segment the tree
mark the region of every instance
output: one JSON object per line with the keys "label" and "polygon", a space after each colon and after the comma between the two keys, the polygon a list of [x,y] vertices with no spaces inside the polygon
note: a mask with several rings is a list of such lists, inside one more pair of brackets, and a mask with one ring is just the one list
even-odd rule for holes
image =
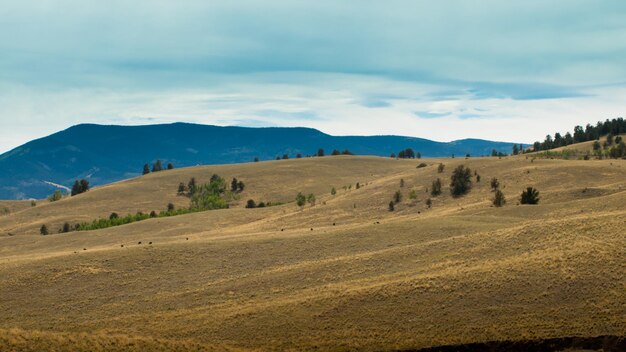
{"label": "tree", "polygon": [[396,191],[394,195],[393,201],[397,204],[401,202],[402,195],[400,191]]}
{"label": "tree", "polygon": [[307,197],[307,202],[312,206],[314,206],[316,202],[316,198],[314,194],[310,193]]}
{"label": "tree", "polygon": [[513,155],[518,155],[519,153],[519,149],[516,143],[515,145],[514,143],[513,148]]}
{"label": "tree", "polygon": [[506,202],[506,200],[502,191],[498,189],[495,194],[494,196],[493,203],[494,206],[499,207],[503,206]]}
{"label": "tree", "polygon": [[65,222],[62,227],[61,232],[63,233],[67,233],[71,231],[71,225],[67,222]]}
{"label": "tree", "polygon": [[334,149],[331,154],[332,156],[336,156],[341,154],[339,150],[335,149]]}
{"label": "tree", "polygon": [[54,202],[59,200],[62,199],[63,195],[61,191],[56,189],[52,195],[48,197],[48,199],[50,202]]}
{"label": "tree", "polygon": [[46,235],[50,234],[49,233],[47,226],[45,224],[41,226],[40,230],[40,234],[45,236]]}
{"label": "tree", "polygon": [[319,157],[323,157],[325,154],[324,149],[320,148],[319,150],[318,148],[317,155]]}
{"label": "tree", "polygon": [[601,145],[599,141],[595,140],[597,141],[594,141],[593,146],[593,150],[595,151],[599,151],[601,149]]}
{"label": "tree", "polygon": [[232,192],[236,192],[238,188],[238,180],[235,178],[233,178],[231,182],[231,190]]}
{"label": "tree", "polygon": [[425,203],[429,209],[430,208],[432,207],[432,200],[431,198],[427,198],[425,202]]}
{"label": "tree", "polygon": [[361,183],[357,182],[355,187],[356,189],[360,189],[360,184]]}
{"label": "tree", "polygon": [[300,207],[304,206],[306,202],[306,198],[305,195],[300,192],[299,192],[296,197],[296,204]]}
{"label": "tree", "polygon": [[71,192],[71,196],[74,196],[78,194],[82,193],[81,190],[81,186],[79,180],[75,180],[75,181],[72,187]]}
{"label": "tree", "polygon": [[302,154],[301,153],[297,153],[299,154],[296,154],[296,158],[298,159],[302,158]]}
{"label": "tree", "polygon": [[168,203],[167,207],[167,211],[169,212],[173,212],[175,209],[175,207],[173,203]]}
{"label": "tree", "polygon": [[412,200],[417,199],[417,192],[415,190],[411,190],[409,194],[409,198],[412,199]]}
{"label": "tree", "polygon": [[623,140],[622,136],[619,136],[619,135],[615,137],[614,142],[616,144],[620,144]]}
{"label": "tree", "polygon": [[113,220],[119,218],[118,214],[114,212],[110,214],[109,219],[109,220]]}
{"label": "tree", "polygon": [[438,173],[443,173],[445,166],[443,163],[440,163],[438,167]]}
{"label": "tree", "polygon": [[431,191],[431,195],[435,197],[439,195],[443,192],[441,191],[442,185],[441,181],[438,177],[436,180],[432,182]]}
{"label": "tree", "polygon": [[157,160],[155,164],[153,165],[152,172],[156,172],[164,170],[163,169],[162,165],[161,160]]}
{"label": "tree", "polygon": [[245,190],[245,185],[243,181],[239,180],[237,184],[237,188],[238,192],[243,192],[244,188]]}
{"label": "tree", "polygon": [[459,165],[453,172],[451,179],[450,187],[451,193],[454,197],[458,197],[468,193],[472,186],[471,177],[471,170],[463,165]]}
{"label": "tree", "polygon": [[172,163],[168,163],[167,168],[169,170],[175,169],[174,168],[174,167]]}
{"label": "tree", "polygon": [[262,208],[266,207],[266,205],[262,200],[257,206],[258,208]]}
{"label": "tree", "polygon": [[281,160],[280,156],[276,156],[276,159],[274,160]]}
{"label": "tree", "polygon": [[180,195],[184,194],[186,189],[185,186],[183,182],[180,182],[179,184],[177,193]]}
{"label": "tree", "polygon": [[497,178],[495,178],[495,177],[491,179],[490,184],[492,191],[495,191],[499,189],[500,184]]}
{"label": "tree", "polygon": [[614,137],[612,133],[609,133],[606,138],[606,141],[609,146],[613,144],[614,140]]}
{"label": "tree", "polygon": [[336,195],[336,191],[335,187],[332,187],[331,190],[331,195]]}
{"label": "tree", "polygon": [[480,174],[476,174],[476,182],[479,183],[480,183],[481,179],[481,178]]}
{"label": "tree", "polygon": [[190,194],[193,195],[196,191],[197,183],[196,185],[196,180],[193,176],[188,183],[188,189]]}
{"label": "tree", "polygon": [[289,159],[289,158],[288,154],[283,154],[282,159],[285,160]]}
{"label": "tree", "polygon": [[395,209],[394,202],[392,201],[391,200],[388,206],[388,210],[390,211],[394,211]]}
{"label": "tree", "polygon": [[526,190],[522,192],[520,202],[522,204],[538,204],[539,200],[540,200],[538,191],[532,187],[527,187],[527,189]]}
{"label": "tree", "polygon": [[392,152],[390,155],[390,158],[396,158],[396,154]]}
{"label": "tree", "polygon": [[257,157],[255,157],[253,161],[255,162],[259,162],[259,158]]}
{"label": "tree", "polygon": [[254,200],[252,199],[250,199],[247,201],[246,208],[256,208],[256,204]]}
{"label": "tree", "polygon": [[352,152],[347,149],[346,148],[343,152],[342,150],[342,155],[354,155]]}
{"label": "tree", "polygon": [[144,164],[143,169],[143,175],[149,174],[150,172],[149,164]]}

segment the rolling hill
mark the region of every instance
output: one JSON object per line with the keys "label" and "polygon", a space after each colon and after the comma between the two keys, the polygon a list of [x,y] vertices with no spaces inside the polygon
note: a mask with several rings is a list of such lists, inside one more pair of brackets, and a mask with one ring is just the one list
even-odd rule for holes
{"label": "rolling hill", "polygon": [[468,139],[445,143],[418,138],[394,136],[331,136],[311,128],[260,128],[224,127],[179,123],[161,125],[133,126],[110,126],[83,124],[25,144],[0,156],[0,199],[25,199],[46,197],[59,187],[52,184],[70,187],[76,179],[87,178],[94,185],[101,185],[139,175],[145,163],[151,163],[159,159],[166,163],[171,162],[177,167],[211,164],[225,164],[249,162],[257,157],[261,160],[272,160],[287,153],[292,158],[300,152],[303,156],[315,154],[320,147],[329,154],[333,149],[348,150],[359,155],[388,156],[406,148],[411,148],[427,157],[463,156],[468,153],[472,155],[489,155],[493,149],[503,152],[510,152],[512,143],[493,142],[484,140]]}
{"label": "rolling hill", "polygon": [[[416,168],[419,161],[357,156],[337,156],[184,168],[155,173],[99,187],[83,194],[51,203],[2,202],[14,210],[0,220],[0,350],[114,351],[141,350],[185,351],[320,350],[417,350],[436,346],[508,341],[525,347],[524,341],[600,341],[584,349],[616,351],[623,347],[626,328],[626,262],[626,160],[578,160],[534,159],[530,157],[425,159],[426,167]],[[43,223],[55,231],[63,222],[75,223],[108,216],[112,211],[120,214],[163,210],[169,202],[183,208],[190,200],[177,194],[177,185],[194,177],[205,183],[214,172],[228,179],[235,177],[246,182],[246,189],[230,208],[148,220],[102,230],[40,236],[38,229]],[[463,163],[482,176],[467,196],[452,198],[448,185],[453,168]],[[499,179],[508,204],[500,208],[492,207],[489,181],[493,176]],[[539,205],[518,205],[519,194],[526,185],[538,188],[541,199]],[[425,204],[432,181],[440,177],[444,183],[443,195],[432,197],[432,209]],[[297,192],[316,194],[318,203],[300,208],[293,201]],[[279,206],[245,209],[246,199],[285,203]],[[392,213],[387,206],[397,190],[403,195]],[[446,164],[443,173],[437,171],[439,163]]]}

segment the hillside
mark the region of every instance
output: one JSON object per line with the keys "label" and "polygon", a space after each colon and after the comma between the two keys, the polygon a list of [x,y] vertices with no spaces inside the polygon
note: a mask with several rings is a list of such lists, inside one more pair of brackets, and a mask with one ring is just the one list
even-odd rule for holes
{"label": "hillside", "polygon": [[[625,336],[626,326],[626,262],[626,160],[579,160],[535,159],[524,156],[493,158],[402,160],[374,157],[340,156],[175,169],[114,183],[62,201],[18,207],[0,220],[0,350],[227,350],[406,350],[490,341],[516,341],[573,338],[578,341],[599,336]],[[149,220],[96,231],[39,236],[38,229],[44,223],[54,230],[64,222],[77,223],[117,213],[162,210],[169,201],[184,207],[190,200],[176,194],[177,184],[193,177],[204,183],[214,173],[243,180],[247,187],[231,208]],[[482,176],[467,196],[452,199],[448,185],[453,168],[463,163]],[[491,207],[490,178],[497,177],[508,202],[503,208]],[[517,205],[519,195],[525,186],[535,186],[540,192],[540,205]],[[432,209],[425,205],[431,182],[439,176],[444,182],[443,194],[433,199]],[[293,201],[297,192],[317,194],[317,204],[300,209]],[[285,205],[253,209],[243,208],[247,199],[281,202]],[[392,213],[386,207],[398,189],[404,197]],[[622,340],[608,339],[604,350],[618,350]],[[436,170],[440,162],[446,164],[443,174]],[[408,197],[413,189],[418,199]],[[428,166],[416,168],[421,161]]]}
{"label": "hillside", "polygon": [[138,126],[110,126],[83,124],[25,144],[0,156],[0,199],[15,199],[44,198],[53,192],[56,187],[45,182],[71,187],[75,179],[88,178],[92,185],[101,185],[139,175],[145,163],[152,163],[159,159],[166,165],[170,162],[179,167],[212,164],[225,164],[249,162],[257,157],[261,160],[272,160],[287,153],[292,159],[299,153],[304,156],[315,154],[320,147],[330,154],[333,149],[347,150],[359,155],[388,156],[406,148],[412,148],[424,156],[433,157],[446,157],[452,155],[488,155],[494,149],[504,152],[510,152],[512,143],[507,143],[468,139],[444,143],[418,138],[395,136],[331,136],[311,128],[260,128],[224,127],[179,123],[174,124]]}

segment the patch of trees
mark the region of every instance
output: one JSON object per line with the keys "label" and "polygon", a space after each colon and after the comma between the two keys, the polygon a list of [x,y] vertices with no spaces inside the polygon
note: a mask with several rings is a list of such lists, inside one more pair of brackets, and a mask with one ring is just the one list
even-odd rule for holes
{"label": "patch of trees", "polygon": [[331,154],[331,155],[335,156],[340,155],[355,155],[352,152],[347,149],[344,150],[340,152],[339,150],[335,149],[334,149]]}
{"label": "patch of trees", "polygon": [[242,193],[245,188],[245,184],[241,181],[236,178],[233,178],[231,182],[231,192],[236,193],[234,192]]}
{"label": "patch of trees", "polygon": [[500,152],[495,149],[492,149],[491,156],[494,157],[502,157],[507,155],[507,154]]}
{"label": "patch of trees", "polygon": [[77,180],[75,181],[71,190],[71,196],[73,196],[86,192],[90,189],[89,181],[88,181],[84,179],[80,179],[82,180]]}
{"label": "patch of trees", "polygon": [[573,136],[569,131],[564,135],[555,132],[554,137],[548,134],[543,142],[536,141],[533,145],[534,151],[548,150],[551,149],[566,146],[574,143],[578,143],[588,141],[597,140],[601,137],[611,134],[613,136],[626,133],[626,121],[621,117],[610,120],[606,119],[604,122],[598,121],[595,126],[588,124],[583,128],[583,127],[579,125],[575,126]]}
{"label": "patch of trees", "polygon": [[[161,161],[162,160],[158,160],[152,165],[152,169],[151,169],[149,164],[144,164],[142,174],[145,175],[150,173],[151,172],[156,172],[163,171],[164,169],[163,165]],[[171,170],[175,168],[171,162],[166,165],[167,170]]]}
{"label": "patch of trees", "polygon": [[417,153],[411,148],[407,148],[403,150],[402,150],[397,154],[397,158],[404,159],[410,159],[415,158],[420,159],[421,157],[421,153],[417,152]]}

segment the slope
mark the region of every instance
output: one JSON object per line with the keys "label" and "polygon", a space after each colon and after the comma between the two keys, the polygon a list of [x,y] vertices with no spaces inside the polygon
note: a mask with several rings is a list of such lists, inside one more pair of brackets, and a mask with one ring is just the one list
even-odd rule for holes
{"label": "slope", "polygon": [[[0,234],[11,228],[15,235],[0,237],[0,295],[0,342],[10,349],[21,341],[42,341],[57,349],[85,346],[84,350],[103,350],[117,341],[138,341],[185,350],[204,349],[319,350],[395,350],[494,340],[521,340],[576,336],[623,335],[626,330],[625,263],[626,187],[625,160],[598,161],[534,160],[521,156],[505,158],[429,159],[425,168],[416,168],[416,161],[366,157],[331,157],[174,170],[117,183],[66,200],[13,213],[2,219]],[[113,210],[108,204],[134,211],[133,202],[152,209],[177,196],[172,191],[180,180],[214,173],[241,178],[248,184],[239,203],[228,209],[155,219],[98,231],[40,236],[33,232],[42,219],[77,221],[84,217],[102,216]],[[465,164],[483,176],[466,197],[451,198],[446,185],[454,166]],[[318,204],[300,209],[293,203],[262,209],[244,209],[245,198],[290,201],[298,191],[317,193]],[[490,207],[491,191],[487,180],[497,176],[509,203],[503,208]],[[516,199],[527,184],[539,188],[542,198],[538,206],[517,206]],[[426,189],[439,176],[444,182],[444,194],[433,199],[433,208],[425,207]],[[387,205],[397,189],[404,195],[394,212],[387,211]],[[439,162],[445,163],[444,173],[436,172]],[[417,199],[409,199],[410,190],[416,191]],[[328,192],[334,186],[338,191],[334,197]]]}

